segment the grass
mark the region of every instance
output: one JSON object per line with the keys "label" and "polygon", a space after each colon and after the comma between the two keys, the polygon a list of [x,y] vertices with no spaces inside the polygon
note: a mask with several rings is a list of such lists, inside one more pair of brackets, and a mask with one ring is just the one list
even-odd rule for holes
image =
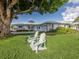
{"label": "grass", "polygon": [[79,59],[79,33],[73,33],[71,34],[61,34],[60,36],[60,34],[51,36],[47,36],[47,47],[48,49],[43,51],[39,51],[37,54],[31,50],[30,46],[29,45],[26,40],[27,38],[28,37],[24,35],[20,35],[8,38],[4,40],[0,40],[0,59]]}

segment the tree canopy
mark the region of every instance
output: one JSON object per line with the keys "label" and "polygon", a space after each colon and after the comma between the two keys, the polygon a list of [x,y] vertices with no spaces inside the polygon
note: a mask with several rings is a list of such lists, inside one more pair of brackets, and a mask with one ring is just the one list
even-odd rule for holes
{"label": "tree canopy", "polygon": [[68,1],[66,0],[0,0],[4,2],[1,3],[4,5],[4,9],[6,10],[8,6],[8,8],[13,8],[11,9],[15,12],[16,11],[18,13],[28,13],[26,12],[30,13],[34,11],[36,12],[43,13],[49,12],[53,12],[57,11],[58,8],[66,2]]}
{"label": "tree canopy", "polygon": [[31,13],[33,11],[41,13],[53,12],[57,11],[58,8],[66,2],[68,1],[66,0],[18,0],[17,4],[15,6],[16,11],[18,12],[27,13],[25,12]]}

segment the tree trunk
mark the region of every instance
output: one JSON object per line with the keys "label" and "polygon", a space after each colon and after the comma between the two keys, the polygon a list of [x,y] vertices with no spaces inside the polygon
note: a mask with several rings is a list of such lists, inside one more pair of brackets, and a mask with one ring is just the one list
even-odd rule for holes
{"label": "tree trunk", "polygon": [[6,24],[2,24],[2,28],[0,36],[2,38],[8,36],[10,33],[10,23],[11,23],[9,19],[7,19],[3,22]]}
{"label": "tree trunk", "polygon": [[[14,5],[16,5],[16,3],[18,2],[18,0],[6,0],[6,1],[5,0],[0,0],[0,21],[2,23],[0,28],[1,28],[1,31],[0,31],[0,37],[4,37],[10,34],[10,25],[12,20],[13,12],[14,9],[13,9]],[[1,28],[2,27],[2,28]]]}

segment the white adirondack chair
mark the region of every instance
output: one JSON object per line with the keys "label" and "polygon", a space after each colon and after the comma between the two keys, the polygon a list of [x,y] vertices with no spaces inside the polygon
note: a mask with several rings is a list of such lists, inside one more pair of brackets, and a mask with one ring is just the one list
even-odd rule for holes
{"label": "white adirondack chair", "polygon": [[36,31],[34,37],[29,36],[27,40],[29,44],[30,43],[33,43],[37,40],[38,36],[38,31]]}
{"label": "white adirondack chair", "polygon": [[37,39],[40,39],[35,43],[31,43],[30,46],[34,52],[35,51],[37,54],[38,50],[43,50],[47,49],[45,44],[46,40],[46,38],[45,40],[46,35],[47,34],[43,33],[39,36],[41,37]]}

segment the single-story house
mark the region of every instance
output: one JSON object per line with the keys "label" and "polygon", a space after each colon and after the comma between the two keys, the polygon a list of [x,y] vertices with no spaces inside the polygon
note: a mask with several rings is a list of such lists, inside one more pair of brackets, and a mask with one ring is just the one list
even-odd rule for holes
{"label": "single-story house", "polygon": [[23,31],[25,30],[26,32],[26,30],[35,31],[46,31],[44,32],[57,29],[59,27],[63,27],[67,28],[70,27],[70,24],[66,23],[55,22],[51,21],[46,21],[48,22],[38,23],[32,22],[34,23],[30,22],[28,22],[24,24],[20,23],[21,24],[12,24],[11,27],[12,25],[11,30],[18,31],[24,30]]}

